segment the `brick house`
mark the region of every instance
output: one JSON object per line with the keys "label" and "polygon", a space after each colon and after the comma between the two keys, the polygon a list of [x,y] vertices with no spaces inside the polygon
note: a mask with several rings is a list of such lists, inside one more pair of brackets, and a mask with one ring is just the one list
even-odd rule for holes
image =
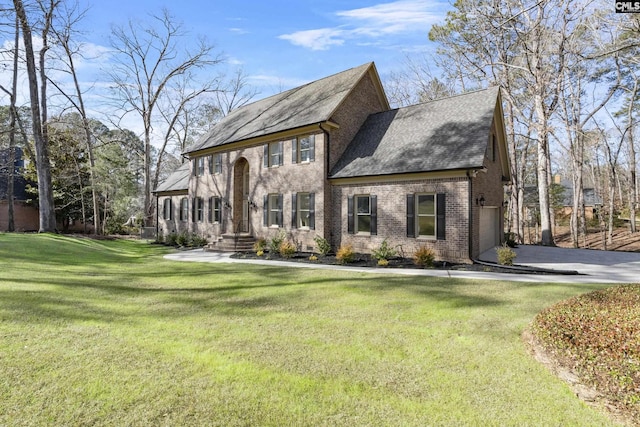
{"label": "brick house", "polygon": [[323,236],[336,248],[343,244],[351,244],[357,252],[369,252],[386,240],[393,246],[400,246],[409,257],[420,245],[432,248],[439,259],[455,262],[467,262],[503,241],[503,186],[510,178],[500,93],[497,87],[398,109],[390,108],[374,64],[368,63],[247,105],[232,112],[217,124],[210,133],[184,152],[189,161],[156,188],[159,231],[163,233],[189,231],[204,235],[214,247],[233,248],[224,243],[241,236],[270,238],[283,230],[302,252],[315,249],[314,236]]}

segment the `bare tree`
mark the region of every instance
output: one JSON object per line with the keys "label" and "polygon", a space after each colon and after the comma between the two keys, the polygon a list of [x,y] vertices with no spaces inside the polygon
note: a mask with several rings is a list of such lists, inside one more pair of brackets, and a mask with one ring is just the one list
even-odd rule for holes
{"label": "bare tree", "polygon": [[20,22],[16,13],[15,20],[15,28],[14,45],[12,50],[13,54],[12,86],[10,90],[0,85],[0,90],[4,91],[9,96],[10,100],[9,113],[10,111],[9,145],[8,168],[9,172],[8,177],[7,193],[8,205],[8,222],[7,231],[11,232],[15,231],[14,206],[14,196],[15,166],[15,149],[16,145],[15,142],[17,122],[19,118],[17,108],[17,85],[19,61],[18,62],[19,52]]}
{"label": "bare tree", "polygon": [[74,93],[69,93],[54,81],[49,80],[71,104],[81,117],[84,131],[84,141],[89,161],[90,182],[92,197],[92,202],[94,233],[99,234],[101,230],[100,221],[99,203],[95,172],[95,160],[93,138],[91,130],[90,121],[86,111],[83,91],[80,85],[75,63],[77,57],[82,57],[82,45],[73,41],[74,26],[84,17],[86,11],[80,9],[77,2],[71,3],[69,2],[65,4],[64,14],[61,17],[64,23],[58,28],[53,28],[52,30],[57,43],[62,50],[63,57],[59,59],[64,63],[65,67],[61,71],[67,73],[72,77],[74,88]]}
{"label": "bare tree", "polygon": [[247,104],[258,94],[257,90],[249,85],[247,76],[242,68],[238,68],[233,71],[232,77],[222,79],[223,83],[219,86],[215,92],[215,96],[218,108],[222,115],[225,116],[235,109]]}
{"label": "bare tree", "polygon": [[415,58],[408,56],[406,57],[401,71],[391,73],[386,80],[390,103],[395,106],[400,107],[442,98],[458,93],[452,81],[443,80],[435,75],[430,64],[435,62],[434,60],[425,55]]}
{"label": "bare tree", "polygon": [[[38,71],[36,67],[32,36],[32,27],[23,4],[22,0],[13,0],[15,12],[21,26],[25,52],[25,56],[29,87],[33,134],[35,145],[39,203],[39,232],[56,232],[55,208],[54,204],[51,175],[51,167],[49,157],[49,150],[46,127],[46,85],[44,81],[38,82]],[[57,3],[50,1],[47,9],[41,4],[44,15],[44,22],[42,34],[43,38],[43,47],[40,52],[40,77],[45,76],[45,59],[48,46],[46,42],[50,23]],[[42,99],[40,98],[39,87],[42,94]]]}
{"label": "bare tree", "polygon": [[[211,79],[204,79],[204,83],[198,83],[200,79],[197,72],[210,73],[211,67],[221,62],[220,56],[214,54],[214,47],[201,38],[198,44],[192,52],[183,40],[186,34],[181,24],[164,8],[159,15],[152,16],[152,23],[130,20],[126,26],[114,27],[111,43],[115,51],[114,60],[111,68],[108,72],[112,82],[116,100],[124,116],[131,111],[140,118],[143,126],[144,156],[143,162],[144,186],[144,217],[146,226],[152,223],[154,207],[151,197],[151,188],[157,184],[152,178],[152,139],[153,127],[159,116],[170,117],[175,114],[166,110],[162,114],[158,111],[163,105],[161,99],[177,95],[171,91],[172,83],[185,76],[191,76],[191,93],[203,93],[212,89],[214,85]],[[181,103],[167,103],[163,106],[179,107]],[[164,152],[162,148],[159,153],[160,158]]]}

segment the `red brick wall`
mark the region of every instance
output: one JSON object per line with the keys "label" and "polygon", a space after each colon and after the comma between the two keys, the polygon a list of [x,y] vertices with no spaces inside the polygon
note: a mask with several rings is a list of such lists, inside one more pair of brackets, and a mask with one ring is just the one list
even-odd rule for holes
{"label": "red brick wall", "polygon": [[[454,262],[469,262],[468,198],[468,178],[431,179],[363,185],[340,185],[333,188],[334,205],[332,212],[334,219],[333,238],[332,242],[336,249],[342,244],[351,244],[356,252],[367,253],[381,245],[382,241],[386,239],[391,246],[401,246],[405,256],[411,257],[418,247],[425,246],[434,250],[438,259]],[[416,193],[446,193],[446,219],[445,240],[406,237],[406,195]],[[348,234],[347,223],[347,197],[361,194],[377,195],[377,236]]]}
{"label": "red brick wall", "polygon": [[[39,231],[39,210],[35,207],[26,205],[23,201],[14,201],[14,227],[15,231]],[[0,200],[0,231],[8,231],[8,200]]]}

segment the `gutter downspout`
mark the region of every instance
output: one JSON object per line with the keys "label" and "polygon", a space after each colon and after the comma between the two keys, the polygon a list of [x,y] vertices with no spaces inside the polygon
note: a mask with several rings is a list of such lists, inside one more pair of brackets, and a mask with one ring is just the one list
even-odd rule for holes
{"label": "gutter downspout", "polygon": [[155,194],[156,202],[156,241],[158,241],[159,237],[159,198],[157,194],[158,193]]}
{"label": "gutter downspout", "polygon": [[[325,192],[323,211],[327,205],[332,206],[332,190],[328,174],[329,176],[330,170],[329,171],[330,163],[330,132],[323,127],[323,123],[319,123],[319,128],[323,131],[324,137],[324,142],[325,158],[325,168],[324,179],[326,182],[323,187],[329,190]],[[333,243],[332,240],[332,231],[333,219],[329,216],[325,215],[324,217],[323,232],[325,240],[328,237],[329,242]],[[329,227],[329,234],[327,237],[327,224]],[[329,199],[330,203],[327,203],[327,199]],[[327,223],[327,219],[329,219],[328,224]]]}
{"label": "gutter downspout", "polygon": [[473,196],[472,173],[468,169],[466,172],[469,184],[468,195],[468,216],[469,224],[468,228],[469,232],[468,237],[468,255],[470,260],[474,263],[479,262],[472,256],[473,236]]}

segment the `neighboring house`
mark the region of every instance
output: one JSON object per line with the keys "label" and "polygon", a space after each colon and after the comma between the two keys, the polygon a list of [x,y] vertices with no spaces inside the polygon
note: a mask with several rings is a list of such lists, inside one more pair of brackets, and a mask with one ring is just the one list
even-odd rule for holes
{"label": "neighboring house", "polygon": [[155,190],[158,201],[158,229],[163,233],[189,231],[204,235],[215,245],[226,247],[223,242],[240,235],[269,239],[283,230],[302,252],[315,249],[314,236],[325,237],[335,249],[349,243],[357,252],[371,252],[386,239],[391,246],[400,246],[405,255],[410,256],[418,247],[426,246],[434,250],[438,259],[456,262],[467,262],[503,241],[503,186],[510,178],[500,93],[497,87],[391,111],[374,64],[369,63],[250,104],[235,110],[215,125],[211,132],[183,153],[189,160]]}
{"label": "neighboring house", "polygon": [[[26,203],[27,197],[26,187],[27,183],[22,174],[24,167],[23,153],[21,147],[15,147],[13,167],[13,205],[14,231],[37,231],[39,228],[39,213],[37,207]],[[10,154],[9,149],[4,149],[0,151],[0,231],[7,231],[9,224],[9,210],[8,189],[11,169]]]}
{"label": "neighboring house", "polygon": [[[598,206],[602,206],[603,202],[601,197],[597,194],[593,184],[586,178],[583,187],[583,199],[586,219],[591,219],[597,216],[597,212]],[[554,178],[554,183],[561,185],[563,189],[562,196],[562,205],[561,214],[565,216],[570,216],[573,209],[574,197],[574,191],[572,183],[570,181],[564,180],[557,174]]]}

